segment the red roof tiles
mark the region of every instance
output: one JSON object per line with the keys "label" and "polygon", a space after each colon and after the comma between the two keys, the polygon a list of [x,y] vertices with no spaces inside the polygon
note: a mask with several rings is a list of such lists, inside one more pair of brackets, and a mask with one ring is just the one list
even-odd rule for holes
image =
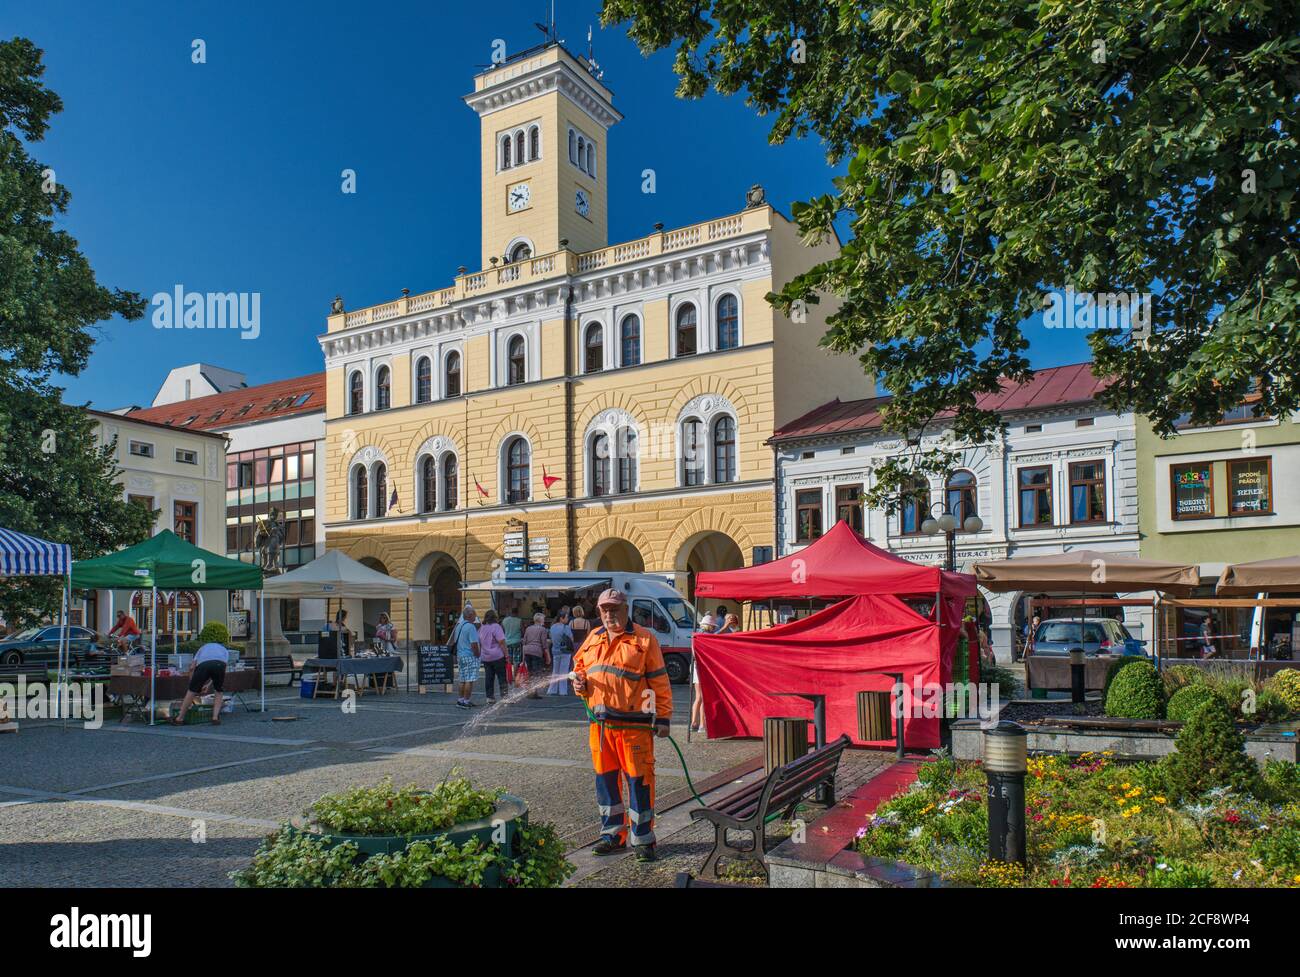
{"label": "red roof tiles", "polygon": [[297,378],[282,380],[135,411],[123,416],[135,420],[143,420],[175,427],[199,430],[231,427],[318,411],[325,409],[325,373],[321,372]]}
{"label": "red roof tiles", "polygon": [[[1092,401],[1107,385],[1106,381],[1094,376],[1091,363],[1084,363],[1036,370],[1032,380],[1021,385],[1005,380],[1000,392],[978,396],[977,403],[980,408],[1002,413],[1017,412],[1071,404],[1083,404]],[[835,400],[822,405],[776,430],[770,441],[776,442],[802,439],[841,433],[873,430],[882,427],[881,408],[891,400],[887,396],[844,402]]]}

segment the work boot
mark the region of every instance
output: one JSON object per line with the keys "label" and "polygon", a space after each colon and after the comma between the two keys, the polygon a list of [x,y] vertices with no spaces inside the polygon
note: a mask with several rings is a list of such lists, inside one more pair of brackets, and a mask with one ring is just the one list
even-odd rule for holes
{"label": "work boot", "polygon": [[612,854],[624,851],[627,847],[625,843],[609,837],[603,837],[592,849],[594,855],[603,856]]}
{"label": "work boot", "polygon": [[652,843],[648,845],[638,847],[636,853],[636,858],[638,862],[645,863],[653,862],[657,860],[655,848],[655,844]]}

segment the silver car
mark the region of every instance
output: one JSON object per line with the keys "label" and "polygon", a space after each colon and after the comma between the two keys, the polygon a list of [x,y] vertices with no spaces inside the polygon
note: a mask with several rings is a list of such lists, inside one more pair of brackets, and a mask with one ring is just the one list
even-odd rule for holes
{"label": "silver car", "polygon": [[1115,655],[1146,655],[1146,642],[1132,637],[1122,623],[1108,618],[1098,618],[1082,621],[1083,637],[1081,642],[1080,623],[1078,619],[1052,619],[1041,622],[1034,638],[1033,654],[1063,656],[1080,648],[1088,655],[1108,654]]}

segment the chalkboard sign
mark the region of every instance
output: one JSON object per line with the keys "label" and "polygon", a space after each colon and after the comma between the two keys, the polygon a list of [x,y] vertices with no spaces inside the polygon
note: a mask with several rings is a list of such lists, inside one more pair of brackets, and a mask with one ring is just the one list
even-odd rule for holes
{"label": "chalkboard sign", "polygon": [[419,646],[418,684],[422,686],[429,685],[445,685],[452,684],[454,680],[453,665],[453,653],[450,646],[422,642]]}

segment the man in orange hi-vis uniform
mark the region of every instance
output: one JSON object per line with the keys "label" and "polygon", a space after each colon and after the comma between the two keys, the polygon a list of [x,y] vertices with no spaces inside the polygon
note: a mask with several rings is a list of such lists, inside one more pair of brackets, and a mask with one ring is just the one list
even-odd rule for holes
{"label": "man in orange hi-vis uniform", "polygon": [[[640,861],[655,860],[654,809],[655,763],[653,737],[669,734],[672,709],[671,688],[659,643],[649,630],[628,622],[628,600],[620,590],[604,590],[597,603],[602,626],[593,630],[574,658],[574,689],[585,698],[593,717],[588,734],[596,778],[596,795],[602,823],[602,837],[592,851],[603,856],[626,849],[629,837]],[[625,808],[620,777],[627,779],[628,794]]]}

